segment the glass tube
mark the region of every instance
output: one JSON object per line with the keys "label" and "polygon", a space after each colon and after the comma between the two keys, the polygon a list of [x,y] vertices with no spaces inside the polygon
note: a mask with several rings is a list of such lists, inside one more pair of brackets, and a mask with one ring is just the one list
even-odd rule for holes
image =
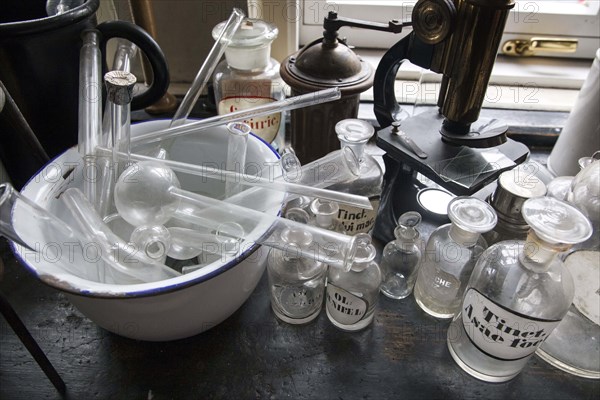
{"label": "glass tube", "polygon": [[182,260],[188,260],[198,256],[203,252],[208,252],[211,254],[215,254],[219,253],[218,249],[221,247],[215,234],[206,230],[204,231],[181,227],[168,227],[171,237],[171,244],[167,255],[173,259]]}
{"label": "glass tube", "polygon": [[[97,164],[101,172],[97,200],[94,204],[97,211],[102,218],[109,213],[114,190],[115,177],[120,175],[129,162],[130,148],[130,106],[133,96],[133,89],[137,80],[134,75],[126,71],[115,70],[105,74],[104,79],[107,88],[108,106],[109,111],[107,123],[110,127],[108,136],[112,144],[111,157],[97,160]],[[119,163],[117,152],[123,152],[126,156],[123,163]],[[122,53],[123,62],[127,62],[128,57],[125,48]]]}
{"label": "glass tube", "polygon": [[[284,229],[303,230],[312,236],[313,246],[301,249],[302,256],[327,263],[331,266],[349,270],[356,248],[354,237],[303,224],[180,189],[176,176],[172,171],[159,162],[141,162],[126,171],[116,184],[115,193],[115,203],[120,216],[133,226],[163,224],[172,217],[210,229],[216,230],[218,236],[228,235],[236,239],[247,239],[252,232],[257,231],[263,234],[255,239],[257,243],[285,250],[287,245],[279,240]],[[229,229],[225,233],[223,229],[236,225],[239,229]],[[136,179],[127,179],[134,176]]]}
{"label": "glass tube", "polygon": [[[111,130],[111,134],[113,145],[113,162],[116,167],[118,164],[118,159],[117,152],[124,152],[127,156],[126,163],[129,163],[130,149],[130,104],[133,98],[133,89],[137,80],[133,74],[123,71],[112,71],[105,74],[104,79],[106,86],[110,110]],[[119,172],[126,168],[118,168]]]}
{"label": "glass tube", "polygon": [[[320,198],[338,202],[368,209],[373,209],[367,197],[324,189],[295,183],[249,175],[199,165],[191,164],[170,160],[164,160],[138,154],[131,154],[130,157],[132,161],[146,162],[158,162],[172,170],[223,181],[227,178],[237,179],[241,185],[266,188],[266,189]],[[97,150],[98,155],[104,156],[110,154],[111,150],[99,147]],[[119,152],[117,154],[119,158],[126,158],[127,154]]]}
{"label": "glass tube", "polygon": [[142,282],[152,282],[179,276],[178,272],[154,260],[131,244],[127,243],[117,236],[112,231],[95,211],[78,188],[68,188],[60,197],[74,218],[78,228],[88,241],[96,243],[102,251],[102,257],[108,261],[104,264],[126,277],[134,278]]}
{"label": "glass tube", "polygon": [[206,86],[207,82],[211,79],[213,72],[231,41],[234,35],[245,17],[244,13],[239,8],[234,8],[224,27],[196,76],[170,123],[170,127],[176,127],[184,124],[199,96]]}
{"label": "glass tube", "polygon": [[[124,39],[117,39],[117,48],[115,52],[112,68],[113,71],[119,71],[130,72],[131,68],[131,64],[137,52],[137,46],[133,43]],[[112,139],[110,136],[111,123],[110,112],[110,107],[106,107],[103,117],[102,126],[102,138],[101,145],[107,147],[112,147]]]}
{"label": "glass tube", "polygon": [[84,169],[83,190],[85,195],[94,205],[97,201],[96,182],[97,177],[96,170],[96,158],[94,154],[96,146],[100,144],[101,136],[101,99],[102,95],[101,84],[101,56],[99,48],[99,32],[95,30],[87,30],[82,35],[83,46],[80,51],[79,88],[79,110],[78,133],[78,150],[84,162]]}
{"label": "glass tube", "polygon": [[188,134],[195,133],[201,130],[219,126],[229,122],[242,122],[245,120],[277,112],[281,112],[338,100],[341,96],[340,88],[335,87],[282,100],[273,102],[252,108],[231,113],[204,119],[200,121],[186,124],[157,131],[146,133],[132,138],[131,143],[133,148],[144,145],[159,142]]}
{"label": "glass tube", "polygon": [[[226,125],[229,132],[227,149],[226,170],[235,172],[237,175],[245,172],[246,158],[248,135],[251,129],[248,124],[237,122],[239,123],[230,123]],[[225,197],[228,198],[242,190],[242,186],[239,182],[239,178],[228,176],[230,177],[226,177],[225,190]]]}

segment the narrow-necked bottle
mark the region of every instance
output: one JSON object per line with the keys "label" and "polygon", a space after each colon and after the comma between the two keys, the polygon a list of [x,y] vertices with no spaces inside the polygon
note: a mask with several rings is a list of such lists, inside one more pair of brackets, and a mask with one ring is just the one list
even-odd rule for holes
{"label": "narrow-necked bottle", "polygon": [[[281,235],[281,240],[289,246],[285,251],[273,248],[268,255],[267,267],[270,289],[271,305],[275,314],[280,320],[292,324],[300,324],[309,322],[318,316],[323,304],[327,266],[319,261],[304,257],[300,257],[298,249],[310,247],[313,242],[311,234],[303,230],[285,229]],[[300,222],[303,212],[306,224],[309,217],[302,209],[294,209],[294,215],[289,218]]]}
{"label": "narrow-necked bottle", "polygon": [[386,296],[393,299],[402,299],[408,297],[412,292],[420,263],[422,250],[424,246],[419,232],[417,228],[421,221],[421,215],[417,212],[411,211],[401,215],[394,233],[396,239],[390,242],[384,247],[380,264],[383,279],[380,291]]}
{"label": "narrow-necked bottle", "polygon": [[526,200],[523,206],[523,216],[531,228],[526,241],[505,241],[495,244],[485,251],[477,263],[465,292],[460,311],[454,319],[448,331],[447,342],[452,357],[463,370],[479,379],[492,382],[504,382],[516,376],[525,366],[528,360],[566,314],[573,300],[574,286],[572,277],[557,255],[566,250],[573,244],[584,241],[592,234],[591,224],[579,210],[564,202],[548,196]]}
{"label": "narrow-necked bottle", "polygon": [[329,189],[365,196],[369,198],[373,209],[371,210],[340,204],[339,219],[344,225],[346,232],[351,235],[370,232],[374,225],[382,190],[383,174],[381,167],[373,157],[365,151],[366,144],[374,134],[374,129],[372,125],[359,119],[346,119],[337,123],[335,129],[341,144],[342,151],[350,148],[359,162],[358,177],[348,181],[333,185]]}
{"label": "narrow-necked bottle", "polygon": [[373,320],[377,303],[381,281],[381,272],[375,260],[376,252],[375,248],[371,243],[371,237],[366,234],[359,234],[356,239],[358,243],[356,254],[350,271],[346,272],[338,268],[330,268],[328,273],[326,295],[326,310],[329,320],[338,328],[348,331],[354,331],[362,329],[369,325]]}
{"label": "narrow-necked bottle", "polygon": [[464,196],[454,198],[448,205],[448,216],[451,222],[436,229],[431,235],[426,245],[414,290],[416,303],[427,313],[438,318],[452,318],[459,310],[461,299],[475,264],[482,252],[488,247],[481,234],[494,228],[498,218],[492,207],[484,201],[470,197]]}

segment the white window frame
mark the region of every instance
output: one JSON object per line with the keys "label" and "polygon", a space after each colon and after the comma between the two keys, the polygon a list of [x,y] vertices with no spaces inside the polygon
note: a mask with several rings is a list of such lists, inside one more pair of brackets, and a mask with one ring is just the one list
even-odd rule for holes
{"label": "white window frame", "polygon": [[[512,39],[529,39],[535,36],[566,38],[577,38],[579,41],[576,53],[540,53],[539,56],[592,59],[600,45],[600,0],[587,0],[587,4],[583,4],[578,0],[517,0],[515,5],[508,18],[502,42]],[[300,45],[305,44],[321,36],[323,19],[329,11],[336,11],[340,16],[384,23],[392,19],[410,20],[412,9],[417,0],[299,0],[301,20],[300,29]],[[398,35],[367,30],[344,27],[340,30],[340,36],[348,38],[348,44],[354,47],[387,49],[397,42],[401,37],[410,32],[410,27]],[[391,3],[402,3],[395,6]]]}

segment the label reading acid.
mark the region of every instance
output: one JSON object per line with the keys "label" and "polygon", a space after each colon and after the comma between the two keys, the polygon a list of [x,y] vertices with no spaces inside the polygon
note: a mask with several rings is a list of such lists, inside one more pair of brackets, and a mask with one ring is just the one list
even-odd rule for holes
{"label": "label reading acid.", "polygon": [[345,290],[330,283],[327,284],[327,294],[326,305],[329,315],[342,325],[352,325],[360,321],[365,315],[367,308],[367,304],[364,300]]}
{"label": "label reading acid.", "polygon": [[494,303],[474,289],[468,289],[464,299],[462,309],[462,321],[466,332],[473,344],[483,352],[493,357],[504,360],[517,360],[531,355],[550,334],[560,321],[534,319],[514,313]]}
{"label": "label reading acid.", "polygon": [[371,198],[370,201],[373,208],[372,210],[367,210],[363,208],[341,204],[339,205],[338,218],[343,225],[347,234],[352,236],[359,233],[367,233],[371,231],[374,225],[379,205],[379,198]]}
{"label": "label reading acid.", "polygon": [[[281,113],[276,113],[263,116],[250,118],[242,121],[250,126],[253,133],[269,143],[274,140],[279,130],[281,122]],[[218,105],[218,115],[226,114],[241,110],[247,109],[270,103],[276,100],[268,97],[245,97],[231,96],[221,100]]]}

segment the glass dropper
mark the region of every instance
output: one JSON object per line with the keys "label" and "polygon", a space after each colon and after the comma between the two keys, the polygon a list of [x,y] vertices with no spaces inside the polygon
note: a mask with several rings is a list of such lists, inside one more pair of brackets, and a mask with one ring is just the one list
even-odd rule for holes
{"label": "glass dropper", "polygon": [[[181,189],[175,173],[159,162],[140,162],[125,171],[116,184],[115,193],[115,204],[121,217],[133,226],[165,224],[172,217],[219,232],[223,226],[234,225],[240,228],[226,232],[233,238],[247,240],[251,238],[259,243],[286,251],[285,244],[280,239],[282,232],[287,229],[304,230],[312,235],[314,246],[302,249],[302,256],[327,263],[331,266],[350,270],[356,248],[355,238],[353,237],[307,225],[191,192]],[[251,233],[259,232],[256,238]]]}
{"label": "glass dropper", "polygon": [[[245,186],[260,187],[272,190],[308,196],[321,198],[368,209],[373,209],[367,197],[324,189],[295,183],[282,180],[276,180],[250,175],[243,174],[233,171],[228,171],[220,169],[170,160],[164,160],[133,153],[129,156],[132,161],[147,162],[158,162],[167,167],[173,170],[181,172],[224,181],[228,178],[234,179],[240,184]],[[113,153],[109,149],[98,147],[97,154],[101,156],[109,156]],[[127,158],[127,153],[117,152],[118,158]]]}
{"label": "glass dropper", "polygon": [[183,125],[203,90],[210,79],[215,68],[219,62],[237,30],[246,16],[239,8],[234,8],[231,14],[206,59],[199,70],[195,78],[170,123],[170,127],[174,127]]}

